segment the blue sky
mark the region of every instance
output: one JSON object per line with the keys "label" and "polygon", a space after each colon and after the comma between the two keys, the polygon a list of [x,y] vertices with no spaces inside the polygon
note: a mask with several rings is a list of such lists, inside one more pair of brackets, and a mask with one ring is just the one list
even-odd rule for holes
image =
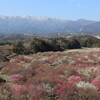
{"label": "blue sky", "polygon": [[57,18],[69,19],[73,20],[82,19],[99,20],[100,20],[100,0],[0,0],[0,15],[13,16],[22,16],[24,15],[39,16],[56,17]]}

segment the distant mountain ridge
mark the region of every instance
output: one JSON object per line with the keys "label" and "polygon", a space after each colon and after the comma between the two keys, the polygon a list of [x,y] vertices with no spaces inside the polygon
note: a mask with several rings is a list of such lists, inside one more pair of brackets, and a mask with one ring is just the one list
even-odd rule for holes
{"label": "distant mountain ridge", "polygon": [[31,16],[0,16],[0,33],[3,34],[9,33],[13,34],[11,33],[27,34],[40,33],[38,34],[48,33],[46,34],[51,33],[64,33],[68,34],[73,33],[98,33],[99,35],[100,31],[100,23],[99,21],[95,21],[87,20],[82,19],[74,21],[71,20],[61,19],[47,17]]}

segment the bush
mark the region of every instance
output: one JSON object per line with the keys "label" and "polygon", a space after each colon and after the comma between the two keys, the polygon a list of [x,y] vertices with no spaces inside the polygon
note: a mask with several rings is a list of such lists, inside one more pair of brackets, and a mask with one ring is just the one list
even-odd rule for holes
{"label": "bush", "polygon": [[0,83],[5,83],[6,81],[6,80],[0,77]]}
{"label": "bush", "polygon": [[79,42],[75,39],[71,38],[60,38],[50,39],[52,40],[48,39],[44,40],[45,39],[40,39],[34,38],[32,42],[31,43],[31,48],[33,51],[33,53],[41,52],[50,51],[64,51],[66,49],[77,49],[81,48],[81,46]]}
{"label": "bush", "polygon": [[52,50],[52,46],[48,43],[41,39],[34,38],[32,42],[31,43],[31,48],[33,51],[33,53],[41,52],[50,51]]}
{"label": "bush", "polygon": [[19,41],[14,45],[13,50],[13,52],[19,54],[24,54],[25,48],[23,44],[23,42]]}
{"label": "bush", "polygon": [[13,44],[9,41],[0,41],[0,45],[2,46],[6,45],[10,45]]}
{"label": "bush", "polygon": [[96,37],[88,35],[80,35],[78,36],[74,36],[74,38],[78,40],[80,43],[82,47],[100,47],[100,39],[97,39]]}
{"label": "bush", "polygon": [[14,74],[10,76],[10,80],[14,82],[25,82],[26,79],[23,75],[19,74]]}
{"label": "bush", "polygon": [[100,79],[94,79],[92,82],[93,85],[97,87],[100,92]]}

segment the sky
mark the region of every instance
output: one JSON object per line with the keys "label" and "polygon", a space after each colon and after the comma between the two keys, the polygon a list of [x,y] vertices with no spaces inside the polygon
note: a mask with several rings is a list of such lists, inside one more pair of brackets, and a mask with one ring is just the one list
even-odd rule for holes
{"label": "sky", "polygon": [[43,16],[57,18],[72,20],[85,19],[91,20],[95,20],[100,21],[100,0],[0,0],[0,15],[7,16],[23,16],[27,15],[34,16]]}

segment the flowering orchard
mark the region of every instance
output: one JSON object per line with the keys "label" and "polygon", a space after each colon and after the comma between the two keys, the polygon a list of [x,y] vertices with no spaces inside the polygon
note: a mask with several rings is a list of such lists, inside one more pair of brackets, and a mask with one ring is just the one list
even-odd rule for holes
{"label": "flowering orchard", "polygon": [[11,59],[10,62],[5,62],[4,66],[1,70],[0,72],[0,76],[1,78],[6,80],[5,82],[1,81],[0,82],[0,100],[100,100],[100,50],[95,50],[95,51],[91,49],[90,51],[82,50],[73,51],[55,52],[49,52],[39,53],[32,55],[27,55],[17,56]]}

